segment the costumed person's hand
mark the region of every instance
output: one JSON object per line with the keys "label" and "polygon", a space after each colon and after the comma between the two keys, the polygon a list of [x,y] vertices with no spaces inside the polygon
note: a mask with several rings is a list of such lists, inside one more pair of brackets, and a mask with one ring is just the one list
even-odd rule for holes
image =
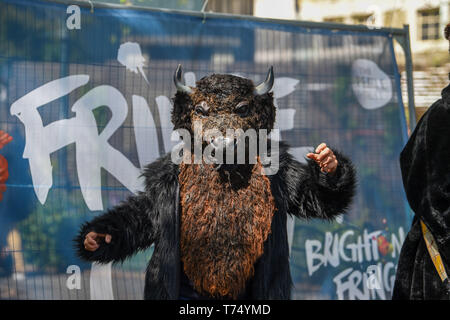
{"label": "costumed person's hand", "polygon": [[11,136],[7,133],[2,130],[0,130],[0,149],[1,149],[7,144],[13,140],[12,136]]}
{"label": "costumed person's hand", "polygon": [[85,238],[84,245],[85,249],[89,251],[94,251],[98,249],[101,241],[104,239],[104,242],[108,244],[111,242],[112,236],[108,234],[103,234],[97,233],[92,231],[87,234]]}
{"label": "costumed person's hand", "polygon": [[335,155],[331,149],[327,147],[326,143],[322,143],[316,148],[315,153],[308,153],[306,156],[310,159],[314,160],[320,167],[322,172],[325,172],[330,174],[334,174],[338,165],[338,162]]}

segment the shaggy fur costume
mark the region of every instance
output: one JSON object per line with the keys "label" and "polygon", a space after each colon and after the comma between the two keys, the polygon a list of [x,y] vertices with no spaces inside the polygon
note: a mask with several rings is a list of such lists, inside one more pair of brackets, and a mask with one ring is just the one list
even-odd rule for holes
{"label": "shaggy fur costume", "polygon": [[411,229],[406,238],[402,248],[397,269],[395,285],[393,293],[393,299],[449,299],[449,285],[442,282],[433,264],[428,252],[423,238],[419,218],[423,221],[434,237],[448,275],[450,272],[449,266],[450,260],[450,85],[442,91],[442,98],[433,104],[422,117],[401,154],[400,161],[404,186],[409,203],[415,214]]}
{"label": "shaggy fur costume", "polygon": [[[83,225],[75,241],[78,255],[85,260],[101,262],[122,261],[137,251],[147,248],[154,243],[155,247],[146,272],[144,299],[210,298],[289,299],[292,284],[289,266],[289,252],[286,223],[288,214],[306,219],[315,218],[330,220],[347,209],[354,194],[356,181],[354,168],[347,158],[335,151],[339,164],[333,176],[323,173],[314,161],[308,160],[306,164],[301,164],[290,155],[286,144],[280,143],[278,156],[268,149],[269,156],[279,158],[279,170],[275,175],[265,176],[259,174],[263,169],[262,164],[225,165],[216,171],[204,164],[176,165],[171,161],[169,154],[148,165],[143,174],[146,180],[146,189]],[[250,128],[272,130],[275,117],[272,93],[254,95],[255,86],[250,80],[229,75],[211,75],[200,80],[191,94],[179,92],[175,96],[172,117],[175,129],[184,128],[193,133],[193,120],[200,121],[204,130],[218,128],[224,136],[227,128],[246,130]],[[95,252],[84,250],[83,240],[89,231],[111,234],[111,244],[102,243]]]}
{"label": "shaggy fur costume", "polygon": [[[82,225],[79,234],[75,240],[78,255],[88,261],[95,261],[105,263],[113,261],[119,262],[154,243],[155,248],[146,272],[144,299],[179,299],[181,277],[180,226],[179,167],[171,162],[169,154],[146,167],[144,174],[146,181],[146,191],[130,198],[105,213]],[[288,146],[280,143],[280,169],[276,175],[268,176],[276,207],[271,224],[271,231],[264,243],[264,253],[254,265],[255,272],[246,289],[250,292],[248,297],[252,299],[289,299],[292,284],[289,266],[289,253],[286,224],[288,213],[304,219],[315,218],[330,220],[342,213],[348,208],[354,193],[355,183],[355,172],[349,160],[335,151],[339,164],[336,174],[332,177],[322,173],[316,163],[308,159],[308,165],[300,164],[287,152]],[[102,243],[95,252],[85,251],[83,244],[85,235],[92,230],[113,235],[110,245]]]}
{"label": "shaggy fur costume", "polygon": [[[270,181],[263,173],[263,169],[259,158],[257,164],[249,170],[243,170],[242,178],[237,175],[233,180],[221,176],[221,172],[215,170],[212,165],[181,164],[180,169],[181,203],[182,210],[181,221],[181,257],[186,275],[192,280],[194,287],[198,292],[216,297],[230,297],[236,299],[245,287],[247,281],[254,274],[254,263],[263,253],[263,245],[268,236],[275,207],[274,201],[270,188]],[[245,171],[249,171],[249,177],[245,177]]]}

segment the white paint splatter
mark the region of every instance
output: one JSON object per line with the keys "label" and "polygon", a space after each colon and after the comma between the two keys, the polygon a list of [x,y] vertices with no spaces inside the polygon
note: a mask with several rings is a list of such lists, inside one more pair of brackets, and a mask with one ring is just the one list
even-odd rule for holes
{"label": "white paint splatter", "polygon": [[391,100],[393,92],[391,80],[388,75],[381,70],[375,62],[365,59],[358,59],[353,62],[352,67],[352,89],[358,101],[364,109],[372,110],[383,107]]}
{"label": "white paint splatter", "polygon": [[149,83],[145,74],[143,70],[145,59],[142,55],[139,43],[125,42],[119,47],[117,60],[129,70],[135,73],[139,71],[144,78],[149,85]]}

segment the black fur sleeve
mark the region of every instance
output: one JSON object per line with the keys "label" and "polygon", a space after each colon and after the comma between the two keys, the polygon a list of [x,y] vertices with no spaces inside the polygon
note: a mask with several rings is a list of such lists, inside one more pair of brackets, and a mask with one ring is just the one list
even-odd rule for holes
{"label": "black fur sleeve", "polygon": [[307,164],[303,164],[294,159],[290,154],[286,152],[282,153],[280,163],[282,164],[281,173],[285,182],[285,191],[287,199],[288,212],[300,218],[318,218],[330,220],[336,216],[345,212],[350,205],[355,192],[356,184],[356,175],[355,170],[350,160],[338,152],[333,150],[336,156],[338,162],[338,166],[333,176],[322,172],[316,162],[308,159]]}
{"label": "black fur sleeve", "polygon": [[[122,261],[131,255],[150,246],[153,242],[157,241],[161,232],[161,220],[160,213],[174,203],[178,186],[178,167],[171,162],[169,154],[146,166],[142,174],[145,179],[145,191],[131,197],[117,206],[110,209],[105,213],[82,225],[78,235],[74,240],[78,256],[85,260],[106,263],[112,261]],[[83,244],[86,234],[92,231],[109,234],[113,237],[109,244],[101,243],[99,248],[95,252],[86,251]]]}
{"label": "black fur sleeve", "polygon": [[[130,197],[125,201],[101,215],[94,218],[92,221],[84,223],[81,227],[78,236],[74,239],[76,249],[78,256],[84,260],[101,262],[102,263],[122,261],[131,255],[140,250],[147,248],[154,242],[157,231],[157,227],[151,217],[152,206],[145,193],[141,193]],[[83,242],[87,233],[92,231],[99,233],[111,234],[112,238],[110,243],[101,242],[99,247],[96,251],[92,252],[85,250]]]}

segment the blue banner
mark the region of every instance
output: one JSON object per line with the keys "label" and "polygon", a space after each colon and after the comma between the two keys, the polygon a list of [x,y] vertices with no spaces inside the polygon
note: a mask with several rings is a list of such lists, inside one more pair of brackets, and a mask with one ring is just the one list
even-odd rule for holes
{"label": "blue banner", "polygon": [[1,0],[0,5],[0,129],[14,137],[0,152],[7,161],[9,176],[0,206],[0,299],[142,299],[145,267],[152,253],[152,248],[118,265],[93,265],[80,261],[75,255],[72,241],[80,225],[144,187],[139,172],[145,166],[172,148],[170,113],[175,89],[172,78],[176,65],[183,64],[185,84],[195,86],[196,80],[212,73],[228,73],[242,76],[258,82],[263,80],[269,66],[274,65],[275,81],[273,91],[277,108],[276,127],[281,130],[278,138],[290,144],[290,152],[301,162],[310,149],[322,142],[350,156],[358,172],[357,195],[348,213],[334,222],[290,220],[288,224],[293,282],[292,299],[390,299],[399,252],[412,218],[402,186],[398,157],[407,139],[406,125],[392,35],[384,31],[361,32],[322,28],[308,28],[285,23],[129,9],[89,8],[32,0]]}

